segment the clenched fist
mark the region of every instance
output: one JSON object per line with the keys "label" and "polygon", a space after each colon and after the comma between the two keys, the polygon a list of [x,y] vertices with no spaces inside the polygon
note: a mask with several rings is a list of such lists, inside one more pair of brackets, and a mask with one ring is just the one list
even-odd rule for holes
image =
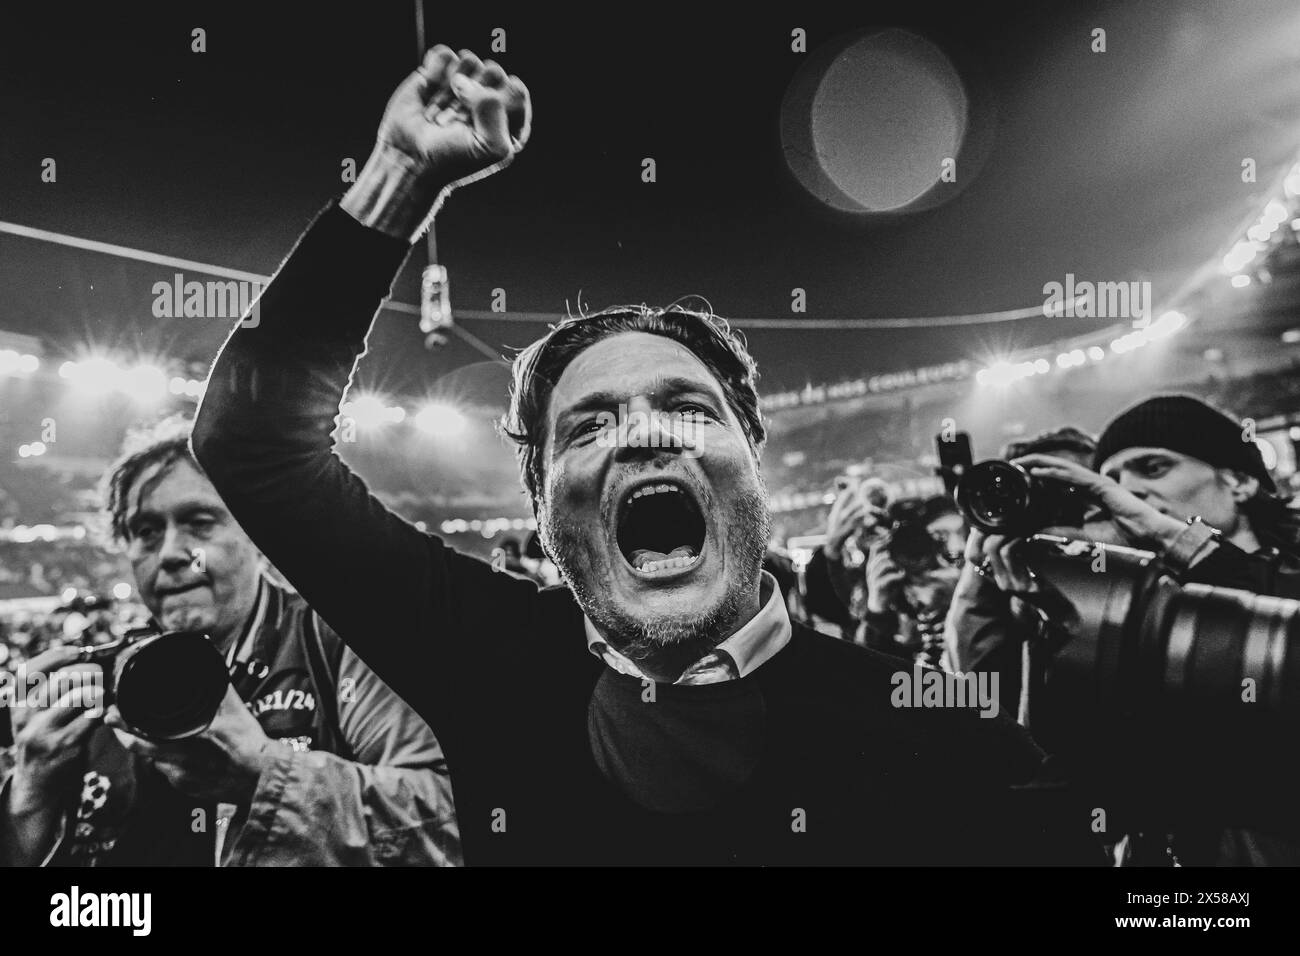
{"label": "clenched fist", "polygon": [[429,51],[420,67],[398,87],[390,99],[379,128],[375,150],[342,204],[344,209],[364,224],[407,240],[417,238],[443,197],[453,188],[490,175],[508,164],[527,142],[531,125],[531,105],[528,90],[516,76],[508,76],[495,61],[482,61],[470,51],[455,52],[440,44]]}

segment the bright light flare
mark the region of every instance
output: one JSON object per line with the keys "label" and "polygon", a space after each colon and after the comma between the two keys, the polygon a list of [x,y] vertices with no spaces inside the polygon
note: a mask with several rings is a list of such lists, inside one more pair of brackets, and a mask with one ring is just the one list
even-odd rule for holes
{"label": "bright light flare", "polygon": [[444,403],[430,403],[421,408],[414,418],[415,427],[422,433],[434,438],[446,440],[454,438],[462,434],[468,426],[468,420],[460,410]]}
{"label": "bright light flare", "polygon": [[344,415],[349,417],[359,426],[363,428],[377,427],[394,421],[394,416],[392,410],[382,399],[375,395],[364,394],[343,404],[340,409]]}
{"label": "bright light flare", "polygon": [[164,372],[154,365],[142,364],[122,373],[117,387],[136,402],[147,404],[161,401],[168,392],[167,378]]}

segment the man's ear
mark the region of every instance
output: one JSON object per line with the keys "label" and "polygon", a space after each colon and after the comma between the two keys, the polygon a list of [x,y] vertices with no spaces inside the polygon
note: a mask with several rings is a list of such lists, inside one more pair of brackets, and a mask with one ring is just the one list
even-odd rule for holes
{"label": "man's ear", "polygon": [[1222,473],[1225,482],[1228,486],[1236,503],[1240,504],[1253,498],[1258,492],[1260,485],[1259,479],[1236,470],[1224,469]]}

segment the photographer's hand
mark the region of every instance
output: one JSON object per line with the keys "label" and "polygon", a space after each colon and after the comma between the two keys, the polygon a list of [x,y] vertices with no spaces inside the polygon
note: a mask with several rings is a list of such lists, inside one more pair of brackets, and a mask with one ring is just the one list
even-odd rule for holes
{"label": "photographer's hand", "polygon": [[1114,523],[1130,542],[1154,546],[1163,553],[1186,528],[1185,522],[1159,511],[1109,478],[1074,462],[1048,455],[1033,454],[1017,459],[1016,463],[1029,470],[1033,476],[1052,479],[1075,485],[1095,500],[1108,511]]}
{"label": "photographer's hand", "polygon": [[867,596],[866,605],[869,612],[879,614],[889,610],[907,574],[895,562],[890,554],[886,543],[880,542],[870,548],[865,570]]}
{"label": "photographer's hand", "polygon": [[841,561],[844,545],[850,537],[867,527],[882,524],[887,518],[886,509],[872,505],[866,501],[859,482],[843,479],[848,482],[839,491],[828,516],[826,541],[823,547],[827,557],[834,561]]}
{"label": "photographer's hand", "polygon": [[[79,787],[78,774],[84,770],[86,742],[103,719],[101,666],[94,664],[75,664],[79,650],[74,646],[61,646],[44,652],[28,662],[18,691],[21,695],[10,710],[13,728],[15,765],[4,808],[0,808],[1,837],[10,865],[38,865],[54,845],[61,816]],[[46,699],[28,693],[26,685],[37,673],[46,679],[39,685]],[[57,699],[50,700],[54,693],[61,693]]]}
{"label": "photographer's hand", "polygon": [[965,554],[966,561],[991,576],[999,589],[1007,593],[1020,596],[1032,594],[1040,590],[1039,582],[1022,559],[1020,552],[1025,542],[1024,538],[1013,538],[1002,535],[988,535],[977,529],[972,529],[968,537]]}
{"label": "photographer's hand", "polygon": [[258,780],[273,756],[268,751],[275,745],[232,687],[228,687],[220,709],[209,728],[199,735],[175,741],[154,743],[132,735],[123,723],[116,708],[110,708],[105,722],[119,732],[124,744],[131,750],[150,760],[177,790],[193,798],[212,802],[233,804],[245,811],[251,805]]}
{"label": "photographer's hand", "polygon": [[526,143],[532,126],[529,91],[516,76],[508,76],[494,61],[482,61],[465,49],[458,54],[439,44],[427,53],[421,66],[397,88],[386,107],[373,152],[342,202],[342,208],[363,224],[410,242],[419,236],[444,192],[492,174],[507,165]]}
{"label": "photographer's hand", "polygon": [[841,490],[832,506],[827,519],[827,530],[824,550],[828,558],[835,561],[842,561],[843,547],[848,538],[858,530],[866,513],[864,503],[860,500],[855,486],[851,485]]}

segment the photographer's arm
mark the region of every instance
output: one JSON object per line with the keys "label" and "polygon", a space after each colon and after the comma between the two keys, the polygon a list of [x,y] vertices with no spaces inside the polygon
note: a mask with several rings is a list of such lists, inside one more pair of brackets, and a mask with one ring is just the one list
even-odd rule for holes
{"label": "photographer's arm", "polygon": [[945,642],[951,659],[958,672],[1001,671],[1019,663],[1019,648],[1022,638],[1013,618],[1010,596],[1000,590],[994,582],[984,577],[968,562],[963,566],[945,622]]}

